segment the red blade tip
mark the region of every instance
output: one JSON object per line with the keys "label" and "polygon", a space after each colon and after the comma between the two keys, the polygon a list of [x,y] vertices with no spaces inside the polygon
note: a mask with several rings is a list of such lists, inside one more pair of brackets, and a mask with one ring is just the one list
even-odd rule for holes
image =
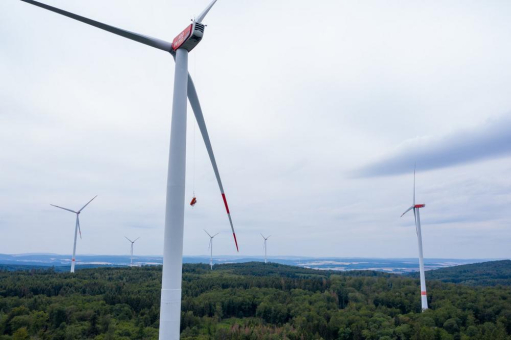
{"label": "red blade tip", "polygon": [[237,241],[235,233],[233,233],[234,238],[236,247],[237,248],[237,252],[239,252],[238,244]]}

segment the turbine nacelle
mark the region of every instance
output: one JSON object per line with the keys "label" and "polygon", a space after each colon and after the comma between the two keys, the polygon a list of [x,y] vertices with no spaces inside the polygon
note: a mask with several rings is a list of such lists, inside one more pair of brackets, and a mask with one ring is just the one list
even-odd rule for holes
{"label": "turbine nacelle", "polygon": [[412,206],[405,211],[401,216],[401,217],[403,216],[409,211],[413,209],[417,209],[424,208],[425,206],[425,204],[416,204]]}
{"label": "turbine nacelle", "polygon": [[217,0],[213,0],[203,11],[197,18],[193,20],[193,23],[183,30],[179,35],[175,37],[172,43],[172,50],[170,51],[172,54],[180,48],[187,50],[189,52],[194,49],[201,40],[202,40],[204,32],[205,26],[202,22],[207,14],[214,5]]}
{"label": "turbine nacelle", "polygon": [[182,31],[179,35],[175,37],[172,43],[172,48],[173,52],[180,48],[187,50],[189,52],[196,47],[198,43],[202,40],[205,26],[198,22],[195,21]]}

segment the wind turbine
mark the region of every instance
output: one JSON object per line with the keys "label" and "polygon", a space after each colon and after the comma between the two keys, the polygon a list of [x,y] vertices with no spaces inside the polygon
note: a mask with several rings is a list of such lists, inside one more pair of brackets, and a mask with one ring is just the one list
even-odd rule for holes
{"label": "wind turbine", "polygon": [[267,240],[272,236],[270,235],[267,237],[263,236],[263,234],[261,234],[262,238],[264,239],[264,243],[265,257],[265,265],[267,262]]}
{"label": "wind turbine", "polygon": [[80,234],[80,238],[82,238],[80,224],[79,220],[79,216],[82,210],[94,200],[97,196],[98,195],[96,195],[80,209],[76,211],[70,209],[55,205],[51,204],[50,205],[73,213],[76,214],[75,232],[74,237],[73,253],[72,256],[71,268],[70,272],[73,273],[75,272],[75,258],[76,252],[77,236],[78,232]]}
{"label": "wind turbine", "polygon": [[421,296],[421,303],[423,311],[428,309],[427,295],[426,290],[425,273],[424,266],[423,251],[421,230],[420,215],[420,208],[424,208],[426,204],[415,204],[415,170],[414,168],[414,175],[413,198],[413,205],[404,212],[401,216],[405,215],[408,211],[413,210],[418,241],[419,257],[420,274]]}
{"label": "wind turbine", "polygon": [[134,266],[133,265],[133,251],[134,243],[141,237],[139,237],[133,241],[125,236],[125,237],[131,244],[131,253],[130,251],[131,260],[130,267]]}
{"label": "wind turbine", "polygon": [[211,271],[213,268],[213,262],[212,258],[213,248],[213,238],[219,234],[219,233],[216,234],[212,236],[205,230],[203,230],[207,233],[210,238],[209,246],[210,252],[210,265]]}
{"label": "wind turbine", "polygon": [[239,250],[229,209],[200,104],[196,90],[188,71],[188,54],[202,39],[205,27],[202,22],[217,0],[213,0],[180,34],[175,37],[172,43],[115,27],[93,20],[32,0],[20,0],[126,38],[170,53],[176,62],[175,71],[168,172],[167,183],[163,265],[159,338],[163,340],[174,339],[179,339],[180,331],[183,242],[185,191],[186,151],[187,97],[194,113],[208,152],[218,184],[228,217],[237,251]]}

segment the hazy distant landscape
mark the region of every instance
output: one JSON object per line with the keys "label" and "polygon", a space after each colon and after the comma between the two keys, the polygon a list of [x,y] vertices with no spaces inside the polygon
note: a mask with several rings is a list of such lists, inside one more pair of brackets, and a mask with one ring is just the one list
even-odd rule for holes
{"label": "hazy distant landscape", "polygon": [[[291,256],[287,257],[269,257],[270,262],[313,269],[340,271],[359,270],[372,270],[398,274],[418,271],[418,259],[414,258],[392,259],[358,258],[319,258]],[[42,267],[58,267],[63,271],[68,270],[71,260],[71,255],[43,254],[22,254],[14,255],[0,254],[0,265],[14,265]],[[77,259],[77,268],[85,268],[109,266],[128,266],[130,262],[129,256],[93,255],[80,255]],[[467,264],[490,261],[486,259],[425,259],[426,270],[431,270]],[[263,257],[214,256],[214,264],[242,263],[256,261],[263,261]],[[136,256],[133,263],[138,266],[151,265],[162,265],[162,256]],[[209,256],[184,256],[183,263],[209,263]]]}

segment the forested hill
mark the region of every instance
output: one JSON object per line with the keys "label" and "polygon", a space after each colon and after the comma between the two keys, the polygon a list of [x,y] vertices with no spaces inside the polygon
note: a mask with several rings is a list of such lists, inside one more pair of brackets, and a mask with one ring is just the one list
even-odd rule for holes
{"label": "forested hill", "polygon": [[[426,273],[426,279],[440,280],[444,282],[458,283],[473,286],[491,286],[502,285],[511,286],[511,260],[504,260],[500,261],[495,261],[456,266],[428,271]],[[418,278],[419,276],[417,272],[409,275]]]}
{"label": "forested hill", "polygon": [[[507,287],[472,287],[433,281],[428,282],[428,299],[431,310],[420,312],[420,289],[418,280],[401,276],[372,272],[326,272],[274,264],[248,263],[215,266],[213,272],[204,264],[184,264],[181,339],[247,339],[323,339],[327,340],[390,339],[476,339],[509,340],[511,332],[511,289]],[[161,267],[154,267],[81,269],[74,274],[56,272],[52,270],[0,271],[0,340],[41,339],[93,339],[97,340],[118,339],[158,339],[159,307],[161,283]]]}

